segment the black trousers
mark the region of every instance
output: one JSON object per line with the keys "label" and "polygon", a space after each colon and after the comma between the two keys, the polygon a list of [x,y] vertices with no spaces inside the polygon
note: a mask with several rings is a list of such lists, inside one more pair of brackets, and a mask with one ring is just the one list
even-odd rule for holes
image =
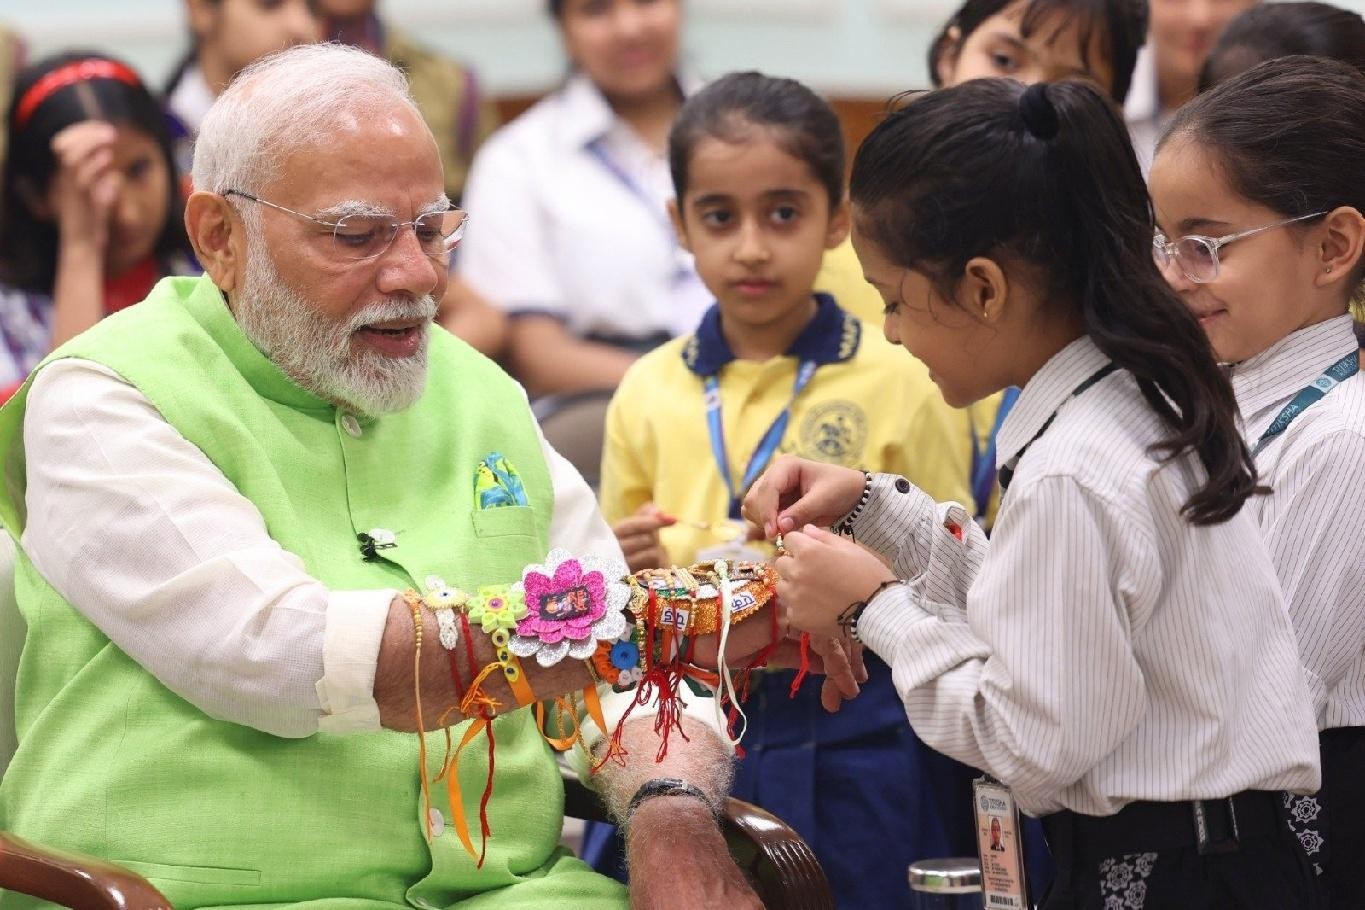
{"label": "black trousers", "polygon": [[[1348,727],[1323,731],[1320,736],[1323,785],[1316,798],[1289,798],[1290,827],[1298,837],[1308,856],[1322,867],[1333,910],[1365,910],[1365,727]],[[1311,818],[1314,809],[1319,810],[1316,818]]]}
{"label": "black trousers", "polygon": [[1326,906],[1319,879],[1285,822],[1280,794],[1249,791],[1232,798],[1233,813],[1228,813],[1228,800],[1205,801],[1206,830],[1222,852],[1200,852],[1192,803],[1133,803],[1114,816],[1099,818],[1061,812],[1042,819],[1057,869],[1057,877],[1041,905],[1042,910],[1321,910]]}

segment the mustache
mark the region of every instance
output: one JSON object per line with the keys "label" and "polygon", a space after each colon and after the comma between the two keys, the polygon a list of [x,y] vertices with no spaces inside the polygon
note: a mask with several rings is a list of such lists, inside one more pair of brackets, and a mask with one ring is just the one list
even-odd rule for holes
{"label": "mustache", "polygon": [[432,295],[425,295],[419,298],[403,297],[392,297],[369,304],[354,314],[347,324],[345,331],[347,336],[371,325],[384,322],[403,321],[434,322],[440,306]]}

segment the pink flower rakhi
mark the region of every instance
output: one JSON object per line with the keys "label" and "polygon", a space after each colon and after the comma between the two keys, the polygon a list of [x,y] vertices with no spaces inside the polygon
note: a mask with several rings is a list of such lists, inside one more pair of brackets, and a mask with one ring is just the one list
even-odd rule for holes
{"label": "pink flower rakhi", "polygon": [[629,588],[619,580],[626,574],[625,564],[593,557],[576,557],[560,548],[549,553],[544,564],[527,566],[520,583],[512,587],[522,592],[528,612],[517,624],[509,646],[512,653],[523,658],[534,656],[541,667],[553,666],[567,657],[579,660],[588,660],[596,650],[598,640],[614,640],[626,631],[625,608],[629,600]]}

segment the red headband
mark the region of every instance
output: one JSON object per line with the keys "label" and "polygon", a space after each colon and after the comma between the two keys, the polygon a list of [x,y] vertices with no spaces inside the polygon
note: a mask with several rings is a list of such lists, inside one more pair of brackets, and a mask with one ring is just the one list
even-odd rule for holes
{"label": "red headband", "polygon": [[77,83],[101,79],[116,80],[135,87],[141,87],[141,81],[135,72],[125,65],[112,60],[98,59],[88,59],[64,65],[44,75],[23,95],[15,106],[14,119],[17,128],[22,128],[40,105],[57,92]]}

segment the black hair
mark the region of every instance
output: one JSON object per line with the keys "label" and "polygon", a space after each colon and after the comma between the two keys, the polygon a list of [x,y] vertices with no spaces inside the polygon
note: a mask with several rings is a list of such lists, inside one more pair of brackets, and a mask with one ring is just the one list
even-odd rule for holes
{"label": "black hair", "polygon": [[561,17],[564,10],[565,0],[547,0],[547,8],[550,15],[557,19]]}
{"label": "black hair", "polygon": [[[169,181],[167,217],[153,252],[162,263],[192,254],[183,222],[183,200],[166,116],[158,100],[141,83],[134,85],[112,79],[93,79],[60,88],[42,101],[22,123],[11,115],[7,129],[7,154],[0,186],[0,280],[14,287],[50,293],[54,284],[59,243],[58,225],[38,218],[21,196],[21,187],[30,193],[46,194],[58,166],[51,147],[52,139],[67,126],[94,119],[131,126],[151,137],[163,155]],[[34,62],[18,74],[9,110],[14,111],[30,89],[47,74],[71,63],[86,60],[122,61],[93,52],[67,52]]]}
{"label": "black hair", "polygon": [[1358,13],[1320,2],[1274,2],[1252,7],[1235,18],[1225,29],[1201,70],[1198,90],[1204,91],[1267,60],[1296,55],[1324,57],[1341,61],[1365,73],[1365,21]]}
{"label": "black hair", "polygon": [[682,201],[687,189],[689,163],[697,142],[709,137],[737,143],[747,139],[754,128],[770,130],[784,152],[806,163],[827,192],[832,210],[843,203],[846,156],[841,122],[830,104],[801,83],[791,79],[772,77],[756,72],[731,73],[702,88],[683,104],[669,135],[669,164],[677,198]]}
{"label": "black hair", "polygon": [[[1157,149],[1176,141],[1191,140],[1212,155],[1229,187],[1241,197],[1289,218],[1350,206],[1365,214],[1365,182],[1361,178],[1361,162],[1365,160],[1365,74],[1345,63],[1320,57],[1289,56],[1268,60],[1198,96],[1181,109]],[[1359,298],[1365,263],[1360,263],[1353,288]],[[1312,222],[1288,227],[1302,231]]]}
{"label": "black hair", "polygon": [[1028,38],[1049,18],[1057,14],[1064,15],[1066,24],[1075,19],[1081,20],[1081,51],[1086,56],[1095,30],[1100,28],[1105,39],[1102,44],[1113,73],[1113,84],[1109,93],[1120,105],[1126,99],[1139,50],[1146,41],[1148,18],[1146,0],[967,0],[945,24],[931,45],[928,54],[929,73],[934,87],[940,87],[939,64],[953,39],[949,32],[956,28],[959,48],[986,20],[1017,4],[1024,4],[1020,32]]}
{"label": "black hair", "polygon": [[1255,466],[1237,428],[1235,397],[1202,329],[1156,266],[1150,250],[1155,227],[1146,189],[1120,111],[1094,85],[1082,79],[1025,87],[1009,79],[977,80],[921,95],[878,125],[859,149],[853,167],[851,189],[859,229],[897,265],[927,275],[944,298],[950,300],[968,262],[977,256],[1024,264],[1040,275],[1040,295],[1065,318],[1076,319],[1099,349],[1135,378],[1146,401],[1172,430],[1155,448],[1171,458],[1192,450],[1207,470],[1207,480],[1182,508],[1194,524],[1214,524],[1232,517],[1257,487]]}

